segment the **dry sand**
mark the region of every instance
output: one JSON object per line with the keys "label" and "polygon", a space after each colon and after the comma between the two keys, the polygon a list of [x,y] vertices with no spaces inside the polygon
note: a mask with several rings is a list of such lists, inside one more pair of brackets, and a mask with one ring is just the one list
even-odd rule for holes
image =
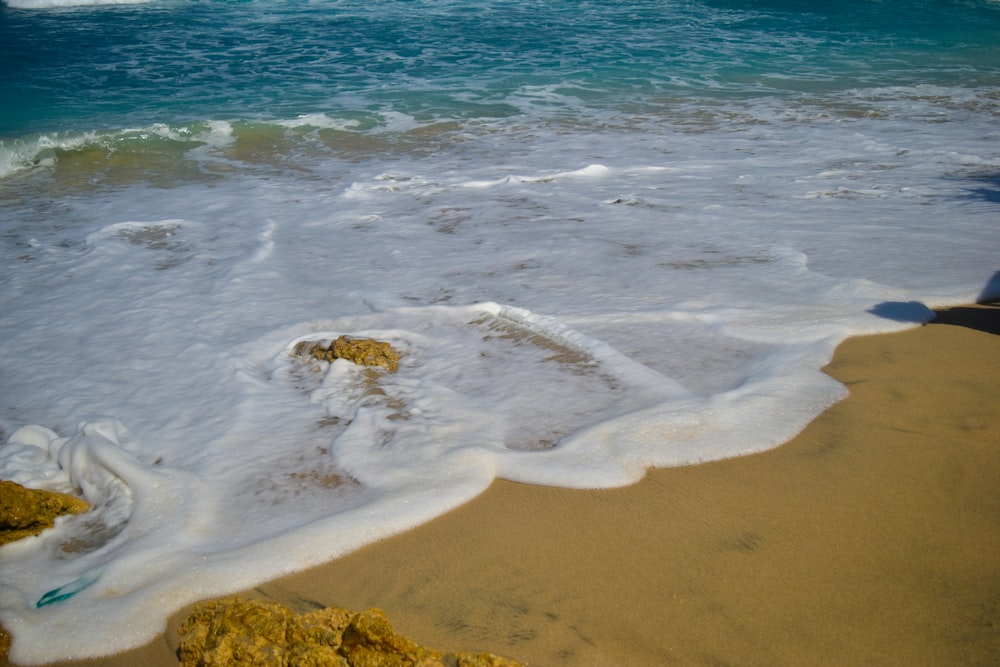
{"label": "dry sand", "polygon": [[[274,597],[302,610],[317,605],[384,609],[401,633],[425,645],[446,650],[488,650],[537,666],[800,665],[1000,665],[1000,303],[944,311],[935,324],[898,334],[857,338],[843,343],[827,371],[850,388],[850,397],[826,412],[790,443],[763,454],[684,468],[656,470],[635,486],[605,491],[576,491],[497,482],[481,497],[431,523],[315,569],[266,584],[249,595]],[[177,616],[163,639],[128,654],[74,665],[175,665]]]}

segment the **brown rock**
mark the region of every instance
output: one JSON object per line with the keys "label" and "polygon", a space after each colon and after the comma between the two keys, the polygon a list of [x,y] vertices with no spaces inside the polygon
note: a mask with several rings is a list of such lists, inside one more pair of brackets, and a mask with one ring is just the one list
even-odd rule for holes
{"label": "brown rock", "polygon": [[0,665],[9,665],[8,658],[12,640],[10,634],[2,627],[0,627]]}
{"label": "brown rock", "polygon": [[[305,643],[308,632],[301,628],[295,628],[295,615],[290,609],[277,603],[265,601],[250,602],[234,598],[200,603],[185,621],[179,631],[183,638],[178,651],[181,665],[194,667],[236,664],[262,667],[287,664],[286,656],[289,639]],[[339,641],[339,632],[330,632],[330,641]],[[321,631],[310,643],[323,640]]]}
{"label": "brown rock", "polygon": [[40,533],[45,529],[53,527],[56,517],[65,514],[76,514],[85,512],[90,506],[81,499],[66,494],[26,488],[14,482],[0,479],[0,545]]}
{"label": "brown rock", "polygon": [[297,356],[311,356],[320,360],[332,362],[337,359],[344,359],[361,366],[371,366],[382,367],[392,371],[397,371],[400,358],[400,354],[387,342],[364,338],[353,338],[343,335],[327,346],[315,341],[302,341],[295,346],[293,354]]}
{"label": "brown rock", "polygon": [[[384,612],[378,609],[370,609],[354,616],[343,634],[343,644],[341,650],[351,667],[401,667],[419,664],[421,659],[431,659],[441,656],[418,646],[413,642],[395,633]],[[425,664],[431,665],[436,663],[429,662]]]}
{"label": "brown rock", "polygon": [[237,664],[255,667],[520,667],[519,663],[490,654],[441,653],[421,646],[397,634],[382,611],[377,609],[356,613],[336,608],[318,610],[299,616],[280,603],[262,600],[248,601],[237,597],[199,603],[180,628],[181,641],[178,653],[182,667],[216,667]]}

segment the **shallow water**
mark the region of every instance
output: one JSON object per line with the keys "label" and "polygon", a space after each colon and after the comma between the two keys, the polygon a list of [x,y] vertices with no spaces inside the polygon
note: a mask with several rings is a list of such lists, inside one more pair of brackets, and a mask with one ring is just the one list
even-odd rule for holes
{"label": "shallow water", "polygon": [[[63,8],[24,0],[0,6],[0,81],[12,100],[0,113],[1,382],[0,475],[29,485],[80,492],[95,508],[42,537],[0,549],[0,620],[15,631],[14,659],[26,663],[126,649],[153,637],[170,611],[196,598],[227,592],[324,561],[427,520],[477,495],[495,478],[579,488],[631,484],[647,469],[739,455],[780,445],[847,391],[820,371],[844,337],[911,327],[930,317],[929,307],[999,295],[997,247],[1000,6],[990,2],[849,3],[820,9],[791,2],[313,2],[160,2]],[[388,340],[404,354],[396,374],[306,361],[290,354],[302,340],[328,341],[342,334]]]}

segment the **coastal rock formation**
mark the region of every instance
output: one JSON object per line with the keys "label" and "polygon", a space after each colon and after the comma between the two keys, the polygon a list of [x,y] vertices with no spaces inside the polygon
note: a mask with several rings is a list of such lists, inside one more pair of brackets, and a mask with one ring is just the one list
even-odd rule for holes
{"label": "coastal rock formation", "polygon": [[382,611],[375,609],[357,613],[337,608],[326,608],[299,615],[280,603],[263,600],[249,601],[238,597],[200,603],[180,627],[181,642],[178,653],[182,667],[220,667],[236,664],[259,667],[521,667],[519,663],[487,653],[443,653],[423,647],[397,634]]}
{"label": "coastal rock formation", "polygon": [[387,342],[364,338],[353,338],[342,335],[327,346],[315,341],[302,341],[295,346],[293,352],[294,356],[311,356],[320,360],[331,362],[337,359],[344,359],[361,366],[371,366],[382,367],[392,371],[397,371],[400,358],[400,354]]}
{"label": "coastal rock formation", "polygon": [[66,494],[26,488],[14,482],[0,479],[0,545],[38,534],[44,530],[53,527],[56,517],[65,514],[79,514],[89,509],[89,505],[81,499]]}

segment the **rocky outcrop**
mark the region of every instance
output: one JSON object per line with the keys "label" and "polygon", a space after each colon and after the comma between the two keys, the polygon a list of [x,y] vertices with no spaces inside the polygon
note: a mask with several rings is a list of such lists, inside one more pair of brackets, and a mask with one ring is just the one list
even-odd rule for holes
{"label": "rocky outcrop", "polygon": [[79,514],[89,509],[89,505],[81,499],[66,494],[26,488],[14,482],[0,479],[0,545],[38,534],[44,530],[53,527],[56,517],[65,514]]}
{"label": "rocky outcrop", "polygon": [[423,647],[397,634],[382,611],[374,609],[358,613],[336,608],[326,608],[299,615],[280,603],[263,600],[249,601],[238,597],[200,603],[180,627],[181,641],[178,653],[182,667],[221,667],[235,664],[258,667],[521,667],[519,663],[487,653],[444,653]]}
{"label": "rocky outcrop", "polygon": [[314,341],[303,341],[298,343],[293,350],[294,356],[308,356],[331,363],[337,359],[344,359],[361,366],[370,366],[386,368],[391,371],[397,371],[400,358],[400,354],[387,342],[364,338],[353,338],[343,335],[327,345]]}

